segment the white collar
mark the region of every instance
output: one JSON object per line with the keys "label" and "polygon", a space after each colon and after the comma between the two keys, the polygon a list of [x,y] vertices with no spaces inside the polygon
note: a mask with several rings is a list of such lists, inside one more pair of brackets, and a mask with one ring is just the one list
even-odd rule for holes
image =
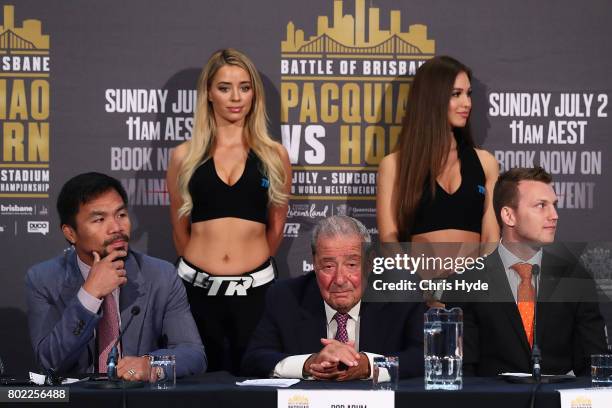
{"label": "white collar", "polygon": [[[334,320],[334,316],[336,315],[337,311],[330,306],[324,301],[324,305],[325,309],[326,317],[327,324],[329,325],[332,320]],[[348,311],[349,316],[355,321],[357,322],[359,318],[360,309],[361,301],[360,301]]]}

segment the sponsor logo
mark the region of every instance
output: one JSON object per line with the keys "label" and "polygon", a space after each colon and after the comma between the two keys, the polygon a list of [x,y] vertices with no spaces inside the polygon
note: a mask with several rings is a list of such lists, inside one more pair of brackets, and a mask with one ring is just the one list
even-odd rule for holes
{"label": "sponsor logo", "polygon": [[372,217],[372,218],[376,217],[376,209],[371,207],[352,207],[345,204],[336,205],[334,209],[335,215],[339,215],[355,217],[355,218]]}
{"label": "sponsor logo", "polygon": [[335,214],[341,216],[349,216],[349,207],[345,204],[340,204],[335,207]]}
{"label": "sponsor logo", "polygon": [[301,224],[297,223],[286,223],[284,227],[284,237],[290,237],[294,238],[298,237]]}
{"label": "sponsor logo", "polygon": [[48,215],[48,208],[46,206],[42,205],[40,211],[39,210],[39,215]]}
{"label": "sponsor logo", "polygon": [[596,247],[587,250],[580,256],[580,260],[584,267],[592,274],[593,278],[597,280],[600,285],[602,280],[609,281],[606,286],[612,289],[612,255],[610,249],[600,247]]}
{"label": "sponsor logo", "polygon": [[6,226],[4,225],[0,225],[0,232],[5,232]]}
{"label": "sponsor logo", "polygon": [[239,277],[217,276],[209,276],[203,284],[202,286],[208,290],[207,296],[213,296],[217,295],[221,287],[227,282],[227,285],[223,296],[247,296],[247,290],[252,286],[253,280],[252,276]]}
{"label": "sponsor logo", "polygon": [[28,221],[27,225],[27,229],[28,233],[39,233],[43,235],[45,235],[49,233],[49,222],[47,221]]}
{"label": "sponsor logo", "polygon": [[0,205],[0,215],[34,215],[35,209],[33,206],[9,204],[10,205]]}
{"label": "sponsor logo", "polygon": [[314,203],[311,204],[293,204],[289,207],[287,217],[290,218],[296,217],[313,218],[326,218],[328,215],[329,207],[330,206],[326,205],[322,208],[317,207]]}
{"label": "sponsor logo", "polygon": [[314,270],[314,265],[310,263],[305,260],[303,260],[302,264],[302,268],[304,273],[310,272]]}

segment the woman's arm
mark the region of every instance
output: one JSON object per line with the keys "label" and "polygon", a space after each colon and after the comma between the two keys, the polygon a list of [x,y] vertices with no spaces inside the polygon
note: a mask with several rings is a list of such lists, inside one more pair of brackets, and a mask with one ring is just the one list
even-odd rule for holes
{"label": "woman's arm", "polygon": [[380,242],[398,242],[399,237],[396,210],[396,179],[397,153],[393,153],[383,158],[379,165],[377,180],[376,209],[377,225]]}
{"label": "woman's arm", "polygon": [[170,201],[170,213],[173,235],[173,239],[177,255],[182,256],[184,250],[190,238],[190,218],[187,216],[178,218],[178,209],[182,206],[183,201],[180,195],[178,185],[178,178],[182,163],[187,153],[188,146],[187,143],[183,143],[172,150],[169,166],[167,172],[166,180]]}
{"label": "woman's arm", "polygon": [[498,243],[500,235],[499,227],[493,206],[493,190],[499,176],[499,164],[492,154],[485,150],[476,149],[476,151],[484,171],[486,180],[485,191],[485,209],[483,214],[481,232],[481,243]]}
{"label": "woman's arm", "polygon": [[[270,255],[273,256],[277,251],[283,237],[285,221],[286,221],[288,207],[288,203],[281,205],[270,206],[268,214],[268,223],[266,232],[267,240],[270,251]],[[284,192],[289,196],[291,191],[292,170],[287,151],[281,144],[277,144],[277,150],[284,168],[286,176],[285,183],[283,187]]]}

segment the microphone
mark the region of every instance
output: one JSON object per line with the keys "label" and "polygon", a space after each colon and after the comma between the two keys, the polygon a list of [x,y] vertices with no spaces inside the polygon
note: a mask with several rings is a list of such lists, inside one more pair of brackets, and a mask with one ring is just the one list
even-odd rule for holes
{"label": "microphone", "polygon": [[535,264],[532,267],[532,276],[535,277],[535,288],[534,311],[533,334],[533,339],[532,354],[531,358],[532,362],[532,376],[538,384],[541,380],[541,352],[537,342],[537,333],[536,329],[537,325],[537,304],[539,284],[539,279],[540,269],[539,265]]}
{"label": "microphone", "polygon": [[140,308],[138,305],[134,305],[130,311],[131,314],[125,327],[123,331],[120,330],[120,333],[109,354],[107,360],[107,372],[108,378],[112,380],[117,378],[116,369],[117,362],[118,358],[118,350],[117,346],[130,325],[134,317],[140,313]]}

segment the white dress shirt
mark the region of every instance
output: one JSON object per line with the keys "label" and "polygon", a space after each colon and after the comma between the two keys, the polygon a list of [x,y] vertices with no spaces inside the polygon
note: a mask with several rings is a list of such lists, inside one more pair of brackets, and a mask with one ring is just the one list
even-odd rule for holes
{"label": "white dress shirt", "polygon": [[[81,286],[77,294],[78,299],[84,307],[92,313],[98,313],[104,299],[99,299],[89,293]],[[91,267],[81,260],[77,254],[77,263],[84,280],[87,280]],[[117,311],[119,311],[119,297],[120,291],[118,286],[112,293],[116,303],[117,307]],[[119,327],[121,327],[121,318],[120,313],[118,313],[119,323]]]}
{"label": "white dress shirt", "polygon": [[[289,378],[312,379],[312,377],[303,377],[303,371],[304,363],[313,354],[303,354],[299,355],[290,356],[278,362],[273,371],[272,376],[282,378]],[[349,317],[346,328],[349,340],[354,342],[355,349],[359,351],[359,340],[360,310],[361,302],[358,302],[353,308],[348,311]],[[337,322],[334,318],[337,311],[324,302],[327,325],[327,339],[334,339],[337,331]],[[361,351],[368,357],[370,368],[373,368],[373,358],[382,355]],[[370,380],[372,377],[372,369],[370,369]],[[321,349],[324,347],[321,343]]]}
{"label": "white dress shirt", "polygon": [[[499,254],[505,270],[509,285],[516,304],[518,295],[518,289],[521,279],[517,271],[511,268],[515,263],[527,263],[541,267],[542,249],[539,250],[533,257],[528,260],[521,259],[514,254],[503,245],[503,241],[499,243],[498,250]],[[532,275],[532,285],[535,285],[536,277]]]}

